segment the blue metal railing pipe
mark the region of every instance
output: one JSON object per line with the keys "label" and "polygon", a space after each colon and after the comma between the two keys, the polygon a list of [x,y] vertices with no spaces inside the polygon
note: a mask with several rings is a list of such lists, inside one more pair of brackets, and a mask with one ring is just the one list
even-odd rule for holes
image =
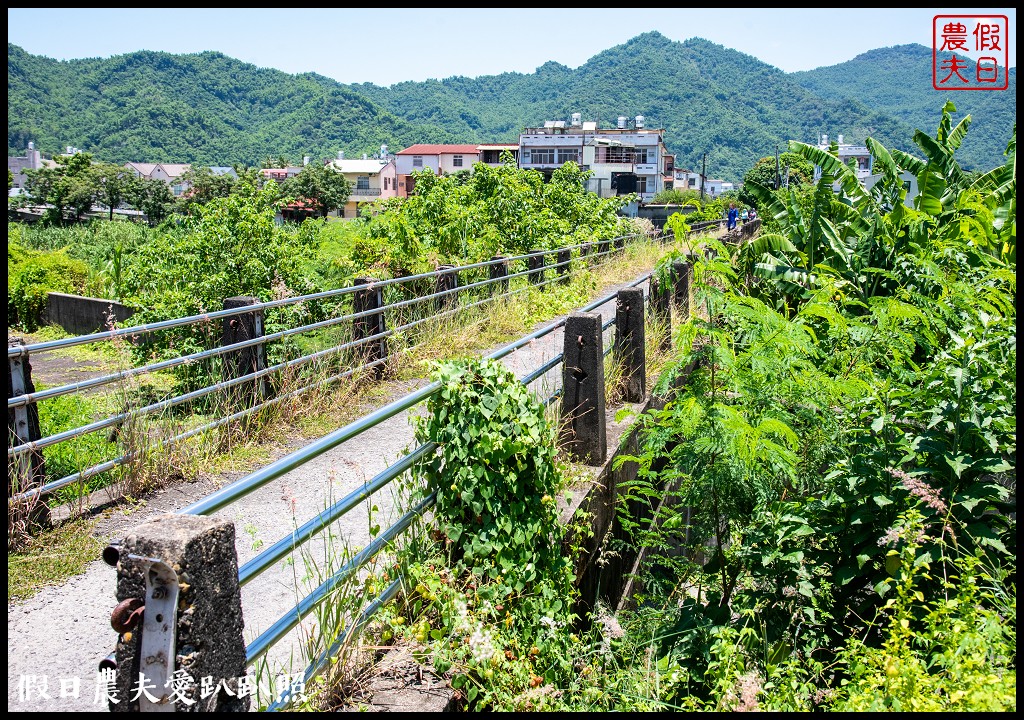
{"label": "blue metal railing pipe", "polygon": [[387,419],[413,406],[430,396],[440,388],[440,383],[435,381],[412,393],[396,400],[375,411],[248,475],[180,511],[184,514],[206,515],[215,512],[243,496],[367,430]]}
{"label": "blue metal railing pipe", "polygon": [[384,470],[369,481],[329,507],[285,537],[243,565],[239,570],[239,584],[243,586],[268,567],[284,557],[315,534],[332,523],[392,480],[411,468],[421,459],[437,448],[437,443],[429,442],[424,444]]}
{"label": "blue metal railing pipe", "polygon": [[264,655],[267,651],[329,595],[332,590],[352,576],[355,572],[408,527],[414,520],[435,503],[437,494],[431,494],[389,528],[383,532],[359,552],[341,568],[280,618],[269,628],[246,647],[246,664],[251,664]]}

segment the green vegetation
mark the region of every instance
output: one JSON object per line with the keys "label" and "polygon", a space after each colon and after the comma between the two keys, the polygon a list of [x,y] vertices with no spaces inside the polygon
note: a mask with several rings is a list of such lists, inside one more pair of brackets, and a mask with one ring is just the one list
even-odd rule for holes
{"label": "green vegetation", "polygon": [[8,252],[8,322],[10,327],[19,327],[30,331],[36,328],[40,314],[46,305],[48,291],[87,295],[96,283],[90,283],[89,267],[84,262],[72,258],[63,250],[48,252],[33,251],[22,246],[17,239],[9,235]]}
{"label": "green vegetation", "polygon": [[[564,589],[561,564],[549,562],[547,544],[566,538],[544,518],[566,469],[533,443],[550,435],[540,407],[516,396],[515,381],[471,360],[441,367],[446,402],[433,402],[417,439],[439,441],[444,453],[421,470],[428,489],[437,491],[436,534],[416,540],[404,560],[408,580],[401,601],[370,628],[377,643],[408,645],[414,657],[448,677],[468,711],[874,711],[1014,711],[1016,666],[1015,385],[1015,133],[1004,165],[981,177],[968,177],[952,158],[969,121],[953,125],[948,104],[934,136],[916,135],[924,160],[867,141],[886,177],[872,194],[861,189],[834,156],[794,142],[789,150],[822,167],[828,178],[813,190],[810,216],[759,191],[783,230],[760,247],[731,248],[706,238],[709,253],[694,263],[695,313],[676,333],[676,352],[658,386],[667,404],[639,419],[639,451],[616,461],[638,463],[639,477],[617,488],[617,519],[627,536],[607,550],[638,552],[637,593],[618,613],[573,617],[574,591]],[[912,209],[903,204],[902,169],[913,171],[923,190]],[[517,516],[544,541],[520,542]],[[526,571],[539,583],[518,589]]]}
{"label": "green vegetation", "polygon": [[[966,138],[959,154],[961,166],[974,170],[983,170],[999,165],[1006,139],[1016,122],[1016,67],[1009,68],[1009,86],[1005,91],[967,92],[944,92],[933,89],[933,49],[925,45],[909,44],[871,50],[841,64],[792,73],[787,76],[802,87],[827,100],[848,102],[886,114],[911,128],[927,127],[932,123],[936,106],[949,99],[955,99],[959,113],[957,120],[970,115],[975,120],[970,137]],[[868,133],[852,134],[848,125],[820,129],[832,137],[842,132],[847,140],[860,142]],[[941,53],[939,62],[945,61]]]}
{"label": "green vegetation", "polygon": [[102,542],[93,536],[91,530],[96,521],[88,520],[75,520],[32,536],[28,546],[16,552],[8,552],[8,602],[12,603],[30,597],[45,586],[58,585],[68,578],[83,572],[87,564],[94,561],[102,548]]}

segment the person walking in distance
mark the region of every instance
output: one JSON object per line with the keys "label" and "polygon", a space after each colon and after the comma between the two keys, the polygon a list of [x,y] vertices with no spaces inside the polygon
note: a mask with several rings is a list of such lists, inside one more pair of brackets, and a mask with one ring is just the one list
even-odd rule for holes
{"label": "person walking in distance", "polygon": [[731,202],[727,215],[727,230],[731,231],[736,228],[738,219],[738,210],[735,202]]}

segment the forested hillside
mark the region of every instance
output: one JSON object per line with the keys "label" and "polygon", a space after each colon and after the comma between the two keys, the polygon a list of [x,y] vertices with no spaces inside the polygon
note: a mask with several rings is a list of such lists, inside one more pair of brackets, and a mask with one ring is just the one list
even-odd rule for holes
{"label": "forested hillside", "polygon": [[952,116],[958,120],[968,114],[972,116],[971,129],[957,155],[965,167],[988,168],[999,163],[1016,119],[1016,69],[1011,67],[1009,74],[1009,88],[1004,91],[962,91],[946,92],[935,90],[932,83],[932,49],[922,45],[910,44],[877,49],[860,55],[846,63],[790,74],[802,87],[826,99],[851,99],[887,114],[908,125],[929,132],[933,131],[934,108],[942,106],[946,100],[953,100],[958,110]]}
{"label": "forested hillside", "polygon": [[179,55],[146,51],[104,59],[57,61],[29,54],[9,44],[8,77],[9,152],[23,153],[29,140],[45,153],[57,153],[70,144],[104,161],[200,163],[210,165],[258,165],[267,156],[299,162],[303,156],[334,157],[338,150],[378,151],[381,142],[399,146],[422,142],[425,135],[437,142],[456,142],[462,139],[442,128],[407,123],[337,82],[312,73],[293,75],[244,63],[215,52]]}
{"label": "forested hillside", "polygon": [[[259,165],[267,158],[335,157],[340,149],[350,156],[376,152],[384,142],[394,151],[415,143],[517,142],[521,129],[578,113],[607,127],[619,116],[645,115],[647,127],[666,129],[666,142],[681,166],[699,169],[706,152],[708,175],[738,182],[756,161],[792,139],[813,143],[820,132],[858,142],[869,135],[893,147],[913,152],[913,130],[931,130],[932,115],[941,102],[932,96],[930,64],[913,63],[889,74],[861,72],[856,85],[843,79],[843,66],[790,75],[750,56],[698,38],[679,43],[652,31],[598,54],[576,70],[550,61],[530,74],[517,73],[400,83],[386,88],[369,84],[344,85],[314,73],[292,75],[240,62],[216,52],[180,55],[145,51],[104,59],[57,61],[29,54],[9,43],[8,82],[9,154],[21,154],[31,139],[47,155],[72,145],[103,161],[192,162],[213,165]],[[1004,119],[1015,117],[1015,74],[1010,92],[958,93],[989,98],[955,98],[977,106],[980,114],[960,160],[966,169],[987,169],[1001,163],[1010,129]],[[926,94],[901,100],[909,88]]]}

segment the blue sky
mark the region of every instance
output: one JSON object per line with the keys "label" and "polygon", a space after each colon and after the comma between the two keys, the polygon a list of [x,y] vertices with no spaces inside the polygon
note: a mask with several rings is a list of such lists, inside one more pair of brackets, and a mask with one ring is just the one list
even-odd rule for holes
{"label": "blue sky", "polygon": [[604,9],[582,6],[569,9],[482,8],[384,9],[144,9],[8,8],[8,41],[30,53],[60,60],[115,56],[139,50],[163,51],[175,54],[216,51],[244,62],[289,73],[315,72],[343,83],[369,82],[380,85],[457,76],[475,77],[506,72],[530,73],[551,59],[575,69],[600,52],[653,29],[678,42],[695,36],[743,52],[787,72],[838,64],[870,49],[914,43],[932,47],[932,20],[936,14],[1007,15],[1009,26],[1009,66],[1016,66],[1016,12],[1014,8],[661,9],[655,8]]}

